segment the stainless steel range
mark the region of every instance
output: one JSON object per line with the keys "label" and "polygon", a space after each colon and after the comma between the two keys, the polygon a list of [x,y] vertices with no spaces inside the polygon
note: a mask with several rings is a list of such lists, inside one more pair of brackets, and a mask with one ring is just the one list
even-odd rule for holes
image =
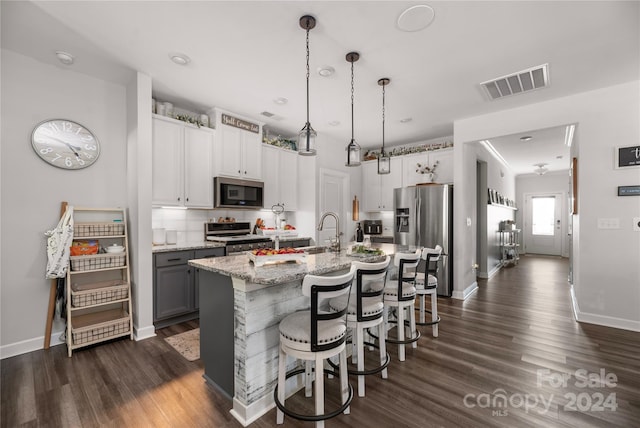
{"label": "stainless steel range", "polygon": [[273,248],[273,241],[268,237],[250,234],[251,230],[251,223],[239,222],[234,223],[205,223],[204,227],[205,233],[205,240],[224,243],[227,255],[261,248]]}

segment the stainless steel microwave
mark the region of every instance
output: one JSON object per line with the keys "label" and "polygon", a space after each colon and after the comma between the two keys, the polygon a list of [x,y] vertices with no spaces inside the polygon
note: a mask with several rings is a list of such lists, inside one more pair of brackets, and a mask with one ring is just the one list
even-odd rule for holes
{"label": "stainless steel microwave", "polygon": [[229,209],[259,209],[263,208],[263,182],[224,177],[214,177],[214,208]]}

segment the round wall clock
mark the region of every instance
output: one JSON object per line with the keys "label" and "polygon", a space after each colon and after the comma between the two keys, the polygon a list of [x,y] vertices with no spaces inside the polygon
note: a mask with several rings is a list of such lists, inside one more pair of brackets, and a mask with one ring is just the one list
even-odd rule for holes
{"label": "round wall clock", "polygon": [[73,170],[85,168],[95,163],[100,154],[100,143],[93,133],[85,127],[73,121],[64,119],[50,119],[42,122],[35,127],[32,133],[31,143],[37,155],[49,164],[60,168]]}

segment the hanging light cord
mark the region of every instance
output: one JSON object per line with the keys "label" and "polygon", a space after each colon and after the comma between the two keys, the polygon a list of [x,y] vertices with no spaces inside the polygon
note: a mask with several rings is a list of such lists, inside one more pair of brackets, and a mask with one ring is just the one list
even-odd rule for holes
{"label": "hanging light cord", "polygon": [[351,65],[351,114],[352,118],[351,122],[352,128],[352,143],[354,139],[354,63],[352,60]]}
{"label": "hanging light cord", "polygon": [[382,151],[381,155],[384,156],[385,154],[384,148],[385,146],[385,86],[387,85],[382,85],[382,96],[383,94],[382,101],[382,117],[383,121],[382,122]]}
{"label": "hanging light cord", "polygon": [[[310,57],[309,50],[309,23],[307,19],[306,32],[306,85],[307,107],[307,128],[309,128],[309,80],[310,76],[309,57]],[[309,134],[309,129],[307,129],[307,137]],[[307,138],[307,145],[308,143],[308,136]]]}

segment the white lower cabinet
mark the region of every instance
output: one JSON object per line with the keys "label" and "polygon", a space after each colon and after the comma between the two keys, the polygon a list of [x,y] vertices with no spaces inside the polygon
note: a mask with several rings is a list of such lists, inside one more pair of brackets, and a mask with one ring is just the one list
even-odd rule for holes
{"label": "white lower cabinet", "polygon": [[298,199],[297,195],[298,187],[298,157],[297,152],[263,144],[262,153],[262,167],[264,179],[264,208],[268,209],[277,204],[283,205],[286,211],[292,211],[298,208]]}
{"label": "white lower cabinet", "polygon": [[390,173],[381,175],[377,173],[377,161],[362,162],[362,173],[363,193],[362,210],[366,212],[393,210],[394,189],[402,186],[402,159],[399,157],[391,157],[391,164]]}
{"label": "white lower cabinet", "polygon": [[199,208],[213,208],[213,149],[214,131],[208,128],[201,128],[173,119],[161,116],[153,116],[153,142],[152,181],[152,204],[158,206],[181,206]]}

